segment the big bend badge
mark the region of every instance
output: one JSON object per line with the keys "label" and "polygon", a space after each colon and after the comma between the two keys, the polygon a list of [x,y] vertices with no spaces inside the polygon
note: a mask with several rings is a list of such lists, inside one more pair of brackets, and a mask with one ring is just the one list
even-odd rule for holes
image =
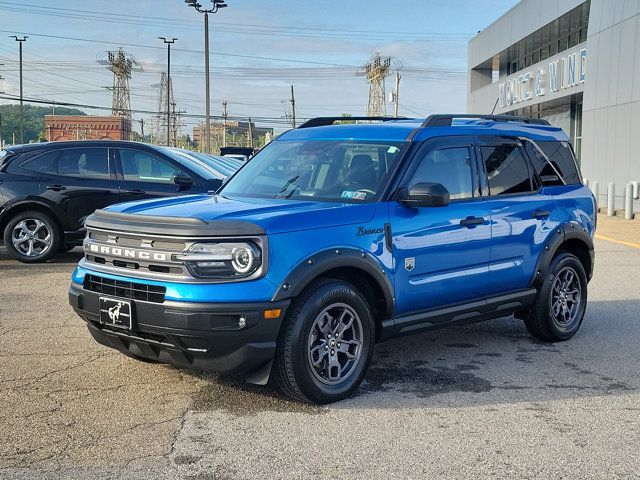
{"label": "big bend badge", "polygon": [[414,269],[415,265],[415,257],[409,257],[405,258],[405,268],[407,271],[411,271]]}

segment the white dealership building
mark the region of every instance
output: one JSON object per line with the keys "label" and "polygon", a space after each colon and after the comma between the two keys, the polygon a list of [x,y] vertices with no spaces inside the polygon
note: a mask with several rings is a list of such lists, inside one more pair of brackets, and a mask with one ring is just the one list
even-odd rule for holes
{"label": "white dealership building", "polygon": [[[618,207],[622,206],[626,183],[640,181],[640,0],[522,0],[508,12],[474,37],[469,43],[468,64],[469,68],[468,111],[474,113],[512,114],[541,117],[563,128],[572,140],[584,177],[599,184],[600,204],[604,206],[607,184],[614,181]],[[636,200],[636,210],[640,209],[640,202]]]}

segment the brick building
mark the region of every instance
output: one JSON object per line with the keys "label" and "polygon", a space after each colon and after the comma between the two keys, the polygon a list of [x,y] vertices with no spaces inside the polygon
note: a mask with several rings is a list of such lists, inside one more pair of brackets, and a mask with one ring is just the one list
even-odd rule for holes
{"label": "brick building", "polygon": [[131,119],[125,117],[113,116],[88,116],[80,115],[76,116],[54,115],[45,115],[45,138],[49,141],[80,140],[95,140],[100,139],[123,140],[129,140],[131,136]]}

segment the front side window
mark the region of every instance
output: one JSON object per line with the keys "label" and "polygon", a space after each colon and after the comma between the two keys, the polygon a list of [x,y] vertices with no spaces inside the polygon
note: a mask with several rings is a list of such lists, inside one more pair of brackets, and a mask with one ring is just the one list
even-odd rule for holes
{"label": "front side window", "polygon": [[109,166],[107,148],[75,148],[62,150],[58,158],[57,167],[57,174],[63,176],[70,176],[97,179],[109,179]]}
{"label": "front side window", "polygon": [[269,198],[310,199],[322,201],[349,202],[369,202],[378,199],[385,183],[405,149],[405,144],[401,142],[379,142],[339,140],[314,140],[294,141],[280,140],[271,143],[250,160],[224,187],[220,194]]}
{"label": "front side window", "polygon": [[428,182],[437,183],[442,184],[449,192],[451,199],[461,199],[473,197],[473,188],[471,160],[469,149],[466,147],[457,147],[453,148],[446,148],[430,150],[421,162],[410,180],[409,185]]}
{"label": "front side window", "polygon": [[159,183],[172,183],[174,174],[179,170],[169,162],[154,155],[141,151],[130,149],[121,149],[119,153],[121,169],[125,180],[129,181]]}
{"label": "front side window", "polygon": [[487,176],[489,191],[489,195],[499,195],[521,193],[527,193],[533,191],[528,165],[518,146],[516,145],[502,145],[498,146],[487,146],[481,148],[484,163]]}

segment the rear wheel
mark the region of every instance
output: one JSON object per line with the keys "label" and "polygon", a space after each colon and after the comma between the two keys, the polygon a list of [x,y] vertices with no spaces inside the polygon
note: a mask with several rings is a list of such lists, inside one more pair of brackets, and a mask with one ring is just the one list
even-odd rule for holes
{"label": "rear wheel", "polygon": [[567,252],[562,252],[554,258],[547,272],[546,277],[539,290],[536,300],[532,309],[525,317],[525,324],[529,332],[538,339],[553,342],[569,340],[580,328],[586,310],[587,296],[587,279],[583,266],[577,257]]}
{"label": "rear wheel", "polygon": [[348,397],[357,387],[364,377],[373,352],[375,328],[370,308],[362,294],[351,284],[338,280],[324,279],[313,283],[292,305],[283,325],[276,355],[275,370],[276,380],[284,393],[296,400],[322,404],[334,402]]}
{"label": "rear wheel", "polygon": [[7,252],[12,258],[24,263],[37,263],[49,260],[58,252],[62,243],[61,231],[56,222],[47,214],[37,211],[26,211],[18,214],[8,222],[4,232],[4,241]]}

